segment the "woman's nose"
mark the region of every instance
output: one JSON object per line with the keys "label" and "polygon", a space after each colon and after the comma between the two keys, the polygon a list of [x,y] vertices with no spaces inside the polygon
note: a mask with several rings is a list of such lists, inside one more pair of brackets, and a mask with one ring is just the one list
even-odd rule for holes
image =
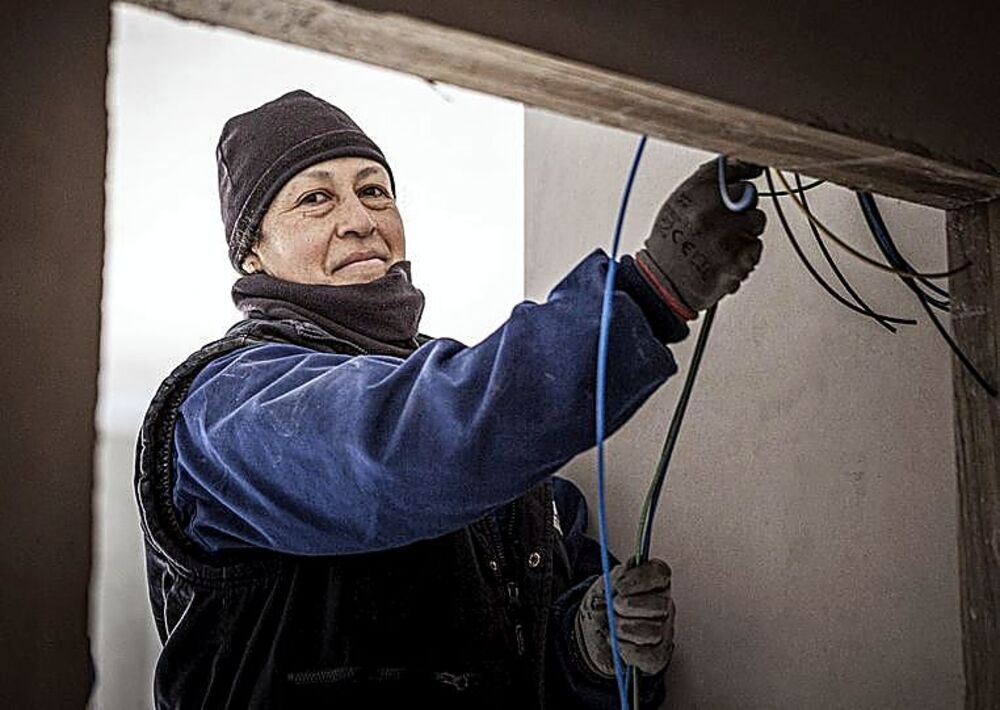
{"label": "woman's nose", "polygon": [[343,201],[338,210],[336,232],[337,236],[343,238],[359,238],[369,236],[375,229],[376,223],[366,208],[356,196],[352,196]]}

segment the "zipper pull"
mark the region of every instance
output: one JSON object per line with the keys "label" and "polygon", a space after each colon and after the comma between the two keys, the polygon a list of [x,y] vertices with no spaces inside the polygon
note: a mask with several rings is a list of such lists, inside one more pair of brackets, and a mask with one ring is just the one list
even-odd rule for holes
{"label": "zipper pull", "polygon": [[518,655],[523,655],[525,651],[525,645],[526,647],[524,636],[523,627],[520,623],[515,626],[515,635]]}
{"label": "zipper pull", "polygon": [[508,597],[510,601],[513,605],[517,605],[519,602],[519,588],[515,582],[507,582],[507,591]]}

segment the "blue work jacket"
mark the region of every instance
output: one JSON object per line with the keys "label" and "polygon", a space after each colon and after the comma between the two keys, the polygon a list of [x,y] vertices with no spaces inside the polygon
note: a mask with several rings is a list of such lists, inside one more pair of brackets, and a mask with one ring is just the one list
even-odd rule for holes
{"label": "blue work jacket", "polygon": [[[613,707],[618,699],[614,681],[590,672],[573,638],[573,621],[580,598],[600,571],[598,544],[586,535],[587,507],[578,488],[552,475],[573,456],[593,446],[596,343],[607,258],[598,251],[581,262],[541,303],[522,302],[498,330],[471,348],[451,339],[426,339],[405,358],[363,352],[305,319],[249,318],[194,354],[165,380],[149,408],[137,451],[136,485],[145,536],[150,600],[163,646],[154,688],[157,707],[265,708],[387,706],[421,697],[440,707]],[[666,345],[687,336],[687,328],[663,306],[627,260],[614,293],[607,394],[608,429],[615,432],[677,367]],[[654,708],[665,692],[661,676],[643,680],[645,704]]]}

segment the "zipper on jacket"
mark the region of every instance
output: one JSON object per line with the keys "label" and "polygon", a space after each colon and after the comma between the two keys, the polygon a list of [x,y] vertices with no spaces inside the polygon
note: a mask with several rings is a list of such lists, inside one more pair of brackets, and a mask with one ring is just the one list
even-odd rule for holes
{"label": "zipper on jacket", "polygon": [[511,511],[508,517],[508,539],[513,539],[514,537],[517,519],[519,511],[517,501],[511,505]]}
{"label": "zipper on jacket", "polygon": [[519,606],[519,588],[515,581],[509,581],[506,586],[507,595],[511,605],[515,608]]}
{"label": "zipper on jacket", "polygon": [[524,654],[526,646],[522,624],[518,623],[515,627],[515,633],[517,653],[519,656]]}
{"label": "zipper on jacket", "polygon": [[[498,561],[498,567],[496,571],[497,577],[503,588],[510,608],[511,616],[514,621],[514,636],[517,655],[521,656],[525,653],[526,645],[523,625],[520,621],[520,592],[518,584],[512,579],[504,583],[506,564],[506,558],[503,547],[502,531],[494,518],[486,522],[491,545]],[[514,526],[513,510],[508,526],[510,538],[513,536]],[[501,533],[500,539],[497,539],[497,532]]]}
{"label": "zipper on jacket", "polygon": [[500,530],[495,519],[491,516],[486,522],[487,533],[494,557],[498,564],[498,569],[496,571],[499,581],[503,581],[506,565],[506,558],[504,550],[502,535],[496,535]]}

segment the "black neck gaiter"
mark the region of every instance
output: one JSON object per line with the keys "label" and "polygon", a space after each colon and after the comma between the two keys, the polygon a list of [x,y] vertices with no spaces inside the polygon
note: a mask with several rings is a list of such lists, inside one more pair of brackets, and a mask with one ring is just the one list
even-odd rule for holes
{"label": "black neck gaiter", "polygon": [[232,288],[232,298],[237,307],[248,317],[308,320],[333,336],[350,341],[368,353],[404,357],[416,350],[419,321],[424,307],[424,294],[412,285],[409,262],[403,261],[392,265],[385,276],[369,283],[343,286],[303,284],[281,280],[265,274],[253,274],[239,278]]}

